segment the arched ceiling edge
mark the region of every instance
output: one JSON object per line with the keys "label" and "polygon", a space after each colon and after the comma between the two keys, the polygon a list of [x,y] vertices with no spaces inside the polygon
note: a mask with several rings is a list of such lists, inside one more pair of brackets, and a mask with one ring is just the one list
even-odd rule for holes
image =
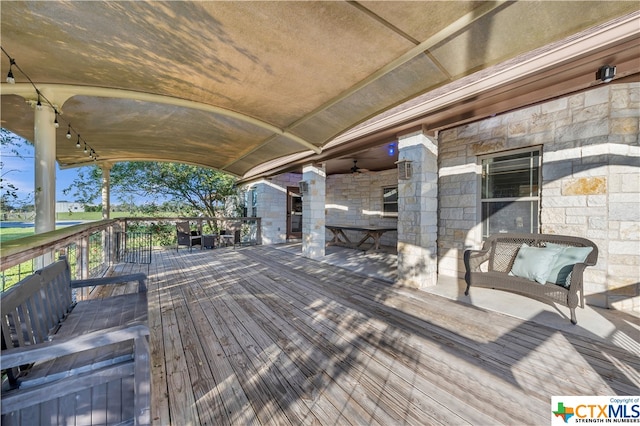
{"label": "arched ceiling edge", "polygon": [[[321,148],[285,130],[266,122],[238,112],[216,106],[178,98],[155,94],[121,89],[89,86],[64,85],[59,84],[38,84],[38,90],[54,103],[63,115],[64,111],[62,107],[67,100],[75,96],[103,97],[108,98],[127,99],[176,106],[218,114],[239,120],[269,131],[277,135],[285,137],[310,150],[317,154],[321,154]],[[17,95],[29,100],[35,100],[38,96],[33,86],[27,83],[2,84],[2,95]]]}

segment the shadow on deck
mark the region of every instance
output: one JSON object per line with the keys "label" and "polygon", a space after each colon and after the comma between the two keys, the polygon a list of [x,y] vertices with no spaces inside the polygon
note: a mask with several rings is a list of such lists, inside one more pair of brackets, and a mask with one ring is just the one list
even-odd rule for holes
{"label": "shadow on deck", "polygon": [[[551,413],[551,395],[639,395],[640,371],[638,332],[615,331],[616,346],[596,335],[589,337],[542,325],[534,318],[525,320],[422,291],[399,287],[382,279],[370,277],[330,264],[309,260],[281,248],[260,246],[195,252],[155,251],[152,265],[119,265],[119,272],[146,272],[149,276],[149,320],[152,357],[152,418],[155,424],[377,424],[548,424]],[[635,330],[636,318],[619,315],[617,320]]]}

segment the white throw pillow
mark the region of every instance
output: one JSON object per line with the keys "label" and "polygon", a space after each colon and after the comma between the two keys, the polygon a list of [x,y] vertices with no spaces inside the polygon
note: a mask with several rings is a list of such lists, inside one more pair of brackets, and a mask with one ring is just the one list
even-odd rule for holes
{"label": "white throw pillow", "polygon": [[555,260],[548,277],[548,281],[566,287],[571,283],[566,281],[572,271],[575,264],[584,262],[593,249],[592,247],[572,247],[559,245],[551,243],[547,243],[547,248],[552,249],[559,249],[561,250]]}
{"label": "white throw pillow", "polygon": [[523,243],[517,254],[510,274],[516,276],[528,279],[542,284],[546,283],[550,274],[556,258],[562,250],[561,248],[544,248],[530,247]]}

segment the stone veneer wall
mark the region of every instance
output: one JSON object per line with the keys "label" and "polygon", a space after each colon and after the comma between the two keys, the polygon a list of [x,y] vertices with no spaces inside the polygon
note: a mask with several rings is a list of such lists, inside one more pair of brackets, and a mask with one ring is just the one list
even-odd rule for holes
{"label": "stone veneer wall", "polygon": [[262,180],[249,185],[256,188],[257,194],[257,216],[261,218],[262,232],[262,243],[266,245],[286,242],[286,225],[287,193],[286,191],[288,186],[298,186],[299,182],[302,178],[301,174],[291,173],[277,176],[267,180]]}
{"label": "stone veneer wall", "polygon": [[[397,217],[381,217],[382,207],[382,188],[390,186],[397,186],[397,169],[384,171],[355,174],[333,175],[326,177],[326,193],[325,216],[327,224],[345,224],[380,226],[397,226]],[[302,178],[302,174],[288,173],[271,178],[273,179],[258,181],[244,188],[255,187],[257,192],[257,215],[262,218],[262,232],[263,244],[273,244],[286,242],[286,186],[297,186]],[[397,243],[397,232],[386,232],[381,239],[381,244],[395,247]],[[350,239],[355,242],[362,237],[362,233],[346,232]],[[331,233],[327,230],[326,241],[330,241],[332,237]]]}
{"label": "stone veneer wall", "polygon": [[[396,169],[379,172],[369,172],[354,174],[331,175],[326,178],[326,202],[325,206],[326,224],[352,224],[360,226],[390,226],[395,227],[397,223],[397,217],[381,217],[382,209],[383,187],[398,186]],[[397,243],[397,232],[386,232],[381,239],[381,244],[395,247]],[[362,237],[362,233],[346,232],[347,236],[352,240],[356,242]],[[331,241],[333,235],[327,230],[326,241]]]}
{"label": "stone veneer wall", "polygon": [[542,150],[541,232],[582,236],[593,240],[600,247],[597,266],[588,268],[585,273],[585,291],[588,303],[625,310],[640,311],[639,283],[640,279],[640,152],[639,139],[640,83],[602,85],[592,90],[444,131],[439,133],[439,230],[438,243],[440,276],[463,278],[462,254],[465,247],[481,245],[479,200],[478,156],[520,148],[540,146]]}

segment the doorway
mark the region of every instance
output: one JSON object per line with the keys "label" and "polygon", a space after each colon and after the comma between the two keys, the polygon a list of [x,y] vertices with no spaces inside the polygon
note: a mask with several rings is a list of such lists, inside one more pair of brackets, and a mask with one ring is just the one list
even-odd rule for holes
{"label": "doorway", "polygon": [[298,187],[287,187],[287,239],[302,239],[302,215],[303,209],[302,196]]}

